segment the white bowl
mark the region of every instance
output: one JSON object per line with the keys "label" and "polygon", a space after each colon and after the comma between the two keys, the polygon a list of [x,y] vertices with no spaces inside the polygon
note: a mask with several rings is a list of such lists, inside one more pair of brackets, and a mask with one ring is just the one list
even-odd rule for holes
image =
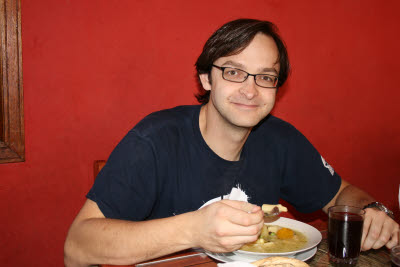
{"label": "white bowl", "polygon": [[239,256],[251,257],[252,259],[256,260],[268,257],[274,256],[278,256],[293,257],[297,254],[311,249],[315,247],[319,244],[322,239],[322,235],[317,229],[312,226],[302,222],[292,219],[281,217],[276,221],[269,223],[265,223],[268,225],[276,225],[292,229],[302,233],[306,236],[307,240],[306,245],[302,248],[298,250],[288,252],[272,253],[268,253],[252,252],[241,250],[233,251],[233,253]]}

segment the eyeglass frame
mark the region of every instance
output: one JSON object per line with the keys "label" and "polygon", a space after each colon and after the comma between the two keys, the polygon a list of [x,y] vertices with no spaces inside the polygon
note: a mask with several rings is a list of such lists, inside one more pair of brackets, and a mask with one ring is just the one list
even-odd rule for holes
{"label": "eyeglass frame", "polygon": [[[221,70],[222,74],[222,77],[224,80],[236,83],[241,83],[245,82],[248,78],[249,76],[253,76],[254,77],[254,81],[256,85],[261,87],[264,88],[276,89],[278,84],[279,77],[274,75],[268,74],[251,74],[245,71],[238,68],[230,67],[225,67],[219,66],[212,64],[211,66]],[[224,70],[227,68],[229,68],[241,71],[247,74],[247,75],[243,81],[235,81],[229,80],[224,77]],[[256,77],[260,75],[263,75],[275,77],[276,79],[276,84],[274,87],[270,87],[262,86],[257,83]]]}

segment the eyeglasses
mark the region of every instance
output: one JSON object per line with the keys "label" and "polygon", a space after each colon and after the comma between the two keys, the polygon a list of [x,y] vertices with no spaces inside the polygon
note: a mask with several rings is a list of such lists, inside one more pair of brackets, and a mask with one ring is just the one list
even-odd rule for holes
{"label": "eyeglasses", "polygon": [[213,64],[212,66],[222,71],[222,75],[223,79],[229,81],[237,83],[243,83],[250,76],[254,76],[255,83],[259,86],[265,88],[276,88],[277,86],[278,81],[278,77],[273,75],[267,74],[251,74],[245,71],[236,68],[228,67],[223,67],[217,66]]}

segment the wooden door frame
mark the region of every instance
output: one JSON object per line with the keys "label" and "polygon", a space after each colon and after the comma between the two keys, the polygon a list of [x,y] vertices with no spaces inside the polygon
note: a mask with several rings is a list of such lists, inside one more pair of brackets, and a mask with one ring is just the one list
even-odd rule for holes
{"label": "wooden door frame", "polygon": [[0,163],[20,162],[25,160],[24,114],[23,105],[22,70],[21,33],[21,17],[20,0],[0,0],[0,36],[1,40],[0,45],[1,50],[0,59],[0,72],[1,76],[0,91]]}

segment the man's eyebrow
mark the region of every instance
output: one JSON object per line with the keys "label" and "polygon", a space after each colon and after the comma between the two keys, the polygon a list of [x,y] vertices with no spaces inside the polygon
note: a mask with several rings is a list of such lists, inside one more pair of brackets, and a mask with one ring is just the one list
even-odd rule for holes
{"label": "man's eyebrow", "polygon": [[226,62],[222,64],[222,66],[227,65],[231,65],[231,66],[243,69],[246,67],[242,64],[237,62],[231,61],[233,60],[229,60],[227,61]]}
{"label": "man's eyebrow", "polygon": [[[229,60],[225,62],[221,65],[223,66],[226,65],[230,65],[237,68],[244,70],[245,68],[246,67],[242,64],[237,62],[231,61],[233,60]],[[276,74],[278,74],[277,70],[274,68],[265,68],[261,69],[261,72],[272,72]]]}
{"label": "man's eyebrow", "polygon": [[262,72],[272,72],[276,74],[277,76],[279,74],[276,70],[275,68],[264,68],[263,67]]}

